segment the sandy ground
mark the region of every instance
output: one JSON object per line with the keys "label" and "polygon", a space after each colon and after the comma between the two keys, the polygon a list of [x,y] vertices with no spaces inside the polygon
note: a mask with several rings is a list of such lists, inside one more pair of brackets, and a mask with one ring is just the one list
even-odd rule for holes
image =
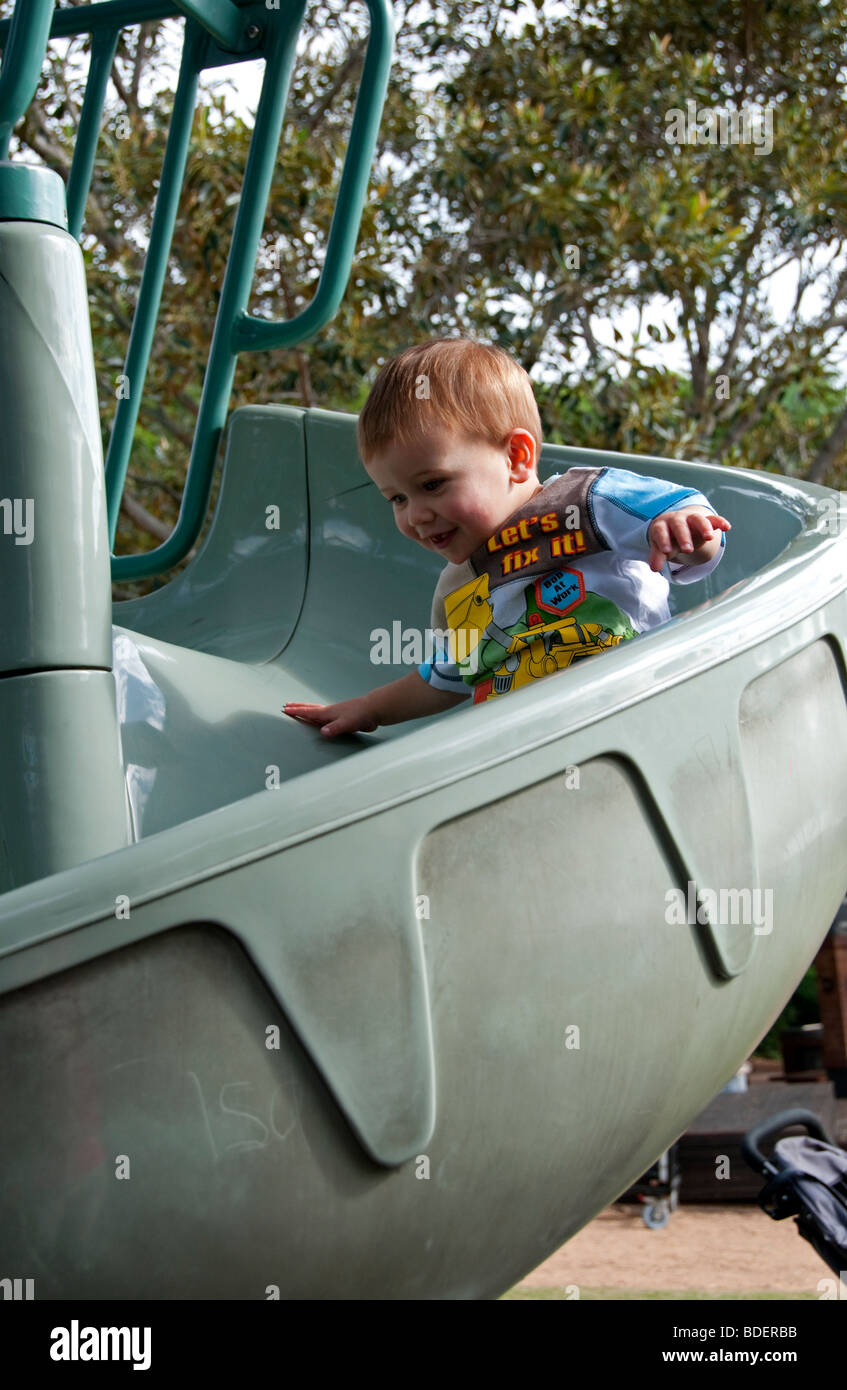
{"label": "sandy ground", "polygon": [[[705,1292],[781,1292],[821,1297],[820,1281],[835,1278],[830,1269],[798,1232],[793,1219],[774,1221],[757,1206],[682,1205],[673,1212],[666,1227],[652,1231],[645,1226],[639,1206],[619,1205],[608,1208],[523,1281],[519,1287],[560,1287],[571,1285],[642,1290],[697,1290]],[[842,1299],[847,1298],[847,1288],[840,1289]]]}

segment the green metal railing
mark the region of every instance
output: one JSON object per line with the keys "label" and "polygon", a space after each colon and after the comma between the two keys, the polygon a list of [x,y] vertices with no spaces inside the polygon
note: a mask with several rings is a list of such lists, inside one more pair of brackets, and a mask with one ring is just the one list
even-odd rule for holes
{"label": "green metal railing", "polygon": [[279,0],[279,8],[236,0],[111,0],[54,12],[54,0],[18,0],[12,19],[0,24],[0,47],[5,48],[0,78],[0,159],[8,159],[9,138],[36,91],[48,39],[88,33],[92,38],[89,70],[67,189],[69,232],[79,238],[93,170],[107,81],[122,28],[150,20],[186,16],[179,75],[147,251],[124,369],[130,395],[119,399],[105,460],[110,542],[112,546],[167,268],[188,153],[199,74],[209,68],[262,57],[265,72],[213,334],[178,521],[169,539],[149,553],[111,558],[113,579],[126,581],[161,574],[183,559],[198,537],[208,506],[215,460],[225,422],[239,352],[288,348],[308,340],[332,319],[342,299],[351,268],[390,69],[394,34],[390,0],[366,0],[370,22],[369,40],[322,271],[311,303],[292,319],[269,321],[246,313],[276,158],[289,84],[307,0]]}

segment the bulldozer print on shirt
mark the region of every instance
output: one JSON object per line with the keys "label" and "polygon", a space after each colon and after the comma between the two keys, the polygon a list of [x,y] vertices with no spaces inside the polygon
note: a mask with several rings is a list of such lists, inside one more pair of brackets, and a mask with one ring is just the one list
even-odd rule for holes
{"label": "bulldozer print on shirt", "polygon": [[445,612],[450,635],[450,654],[465,680],[474,686],[474,704],[499,696],[636,636],[629,617],[610,600],[586,589],[581,571],[565,568],[544,573],[524,586],[524,607],[515,621],[500,627],[495,618],[515,583],[496,586],[492,594],[487,572],[461,586],[445,598]]}

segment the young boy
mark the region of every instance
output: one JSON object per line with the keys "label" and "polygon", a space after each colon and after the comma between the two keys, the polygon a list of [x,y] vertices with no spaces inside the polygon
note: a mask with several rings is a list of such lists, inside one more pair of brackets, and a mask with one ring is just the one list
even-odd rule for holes
{"label": "young boy", "polygon": [[285,713],[318,726],[329,737],[441,712],[473,694],[474,702],[492,698],[631,638],[667,619],[669,582],[692,582],[708,575],[719,563],[729,522],[715,514],[703,493],[614,468],[573,467],[541,484],[536,471],[543,432],[529,376],[503,349],[464,338],[435,339],[405,350],[382,367],[358,420],[357,439],[365,469],[392,509],[400,533],[447,561],[435,590],[430,623],[440,641],[435,660],[366,695],[331,705],[285,704]]}

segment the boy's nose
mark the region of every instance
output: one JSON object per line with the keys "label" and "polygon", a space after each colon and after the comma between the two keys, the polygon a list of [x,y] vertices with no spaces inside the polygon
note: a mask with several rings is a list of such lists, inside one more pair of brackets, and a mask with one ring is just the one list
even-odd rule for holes
{"label": "boy's nose", "polygon": [[416,527],[422,524],[429,524],[434,517],[435,513],[431,505],[422,499],[410,502],[407,512],[407,519],[409,524]]}

